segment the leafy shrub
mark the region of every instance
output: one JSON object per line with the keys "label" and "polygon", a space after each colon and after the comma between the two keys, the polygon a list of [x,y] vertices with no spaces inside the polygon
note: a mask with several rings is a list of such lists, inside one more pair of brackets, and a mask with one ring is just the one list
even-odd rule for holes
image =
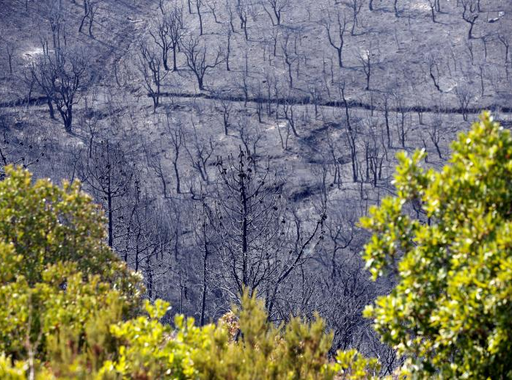
{"label": "leafy shrub", "polygon": [[[375,320],[375,329],[408,360],[405,370],[412,375],[422,377],[436,376],[444,378],[512,378],[512,135],[492,120],[489,113],[484,113],[469,133],[462,133],[452,146],[453,154],[449,163],[439,172],[423,169],[420,164],[426,153],[417,151],[411,158],[401,153],[395,181],[397,196],[383,200],[382,205],[371,210],[370,217],[363,219],[362,225],[375,233],[364,254],[369,269],[375,278],[395,272],[398,284],[391,294],[379,298],[374,306],[367,308],[366,314]],[[407,211],[413,203],[423,218],[412,218]]]}
{"label": "leafy shrub", "polygon": [[307,323],[298,318],[293,318],[288,324],[277,327],[267,321],[267,315],[262,301],[249,297],[247,293],[243,296],[241,309],[236,310],[234,314],[238,316],[239,338],[233,341],[229,325],[224,323],[202,327],[195,327],[193,318],[186,319],[179,315],[175,318],[175,329],[157,322],[168,309],[168,304],[158,301],[154,306],[147,303],[149,318],[141,317],[112,327],[113,334],[121,341],[120,354],[117,360],[106,362],[101,371],[102,375],[119,376],[124,378],[193,379],[331,379],[338,373],[345,373],[345,379],[369,378],[368,372],[376,373],[379,369],[376,359],[369,361],[352,351],[349,356],[339,353],[337,362],[329,362],[328,355],[332,338],[331,334],[325,334],[325,325],[319,317],[311,323]]}
{"label": "leafy shrub", "polygon": [[91,274],[100,276],[101,280],[114,284],[135,300],[140,290],[140,278],[130,271],[125,266],[105,243],[105,219],[98,206],[93,203],[91,197],[80,191],[80,184],[64,182],[62,189],[47,180],[39,180],[32,184],[32,176],[28,171],[15,169],[11,166],[6,168],[6,178],[0,182],[0,241],[12,245],[16,255],[21,255],[24,263],[16,267],[17,275],[23,275],[27,282],[31,285],[41,280],[46,266],[60,262],[73,262],[77,264],[77,269],[86,277]]}
{"label": "leafy shrub", "polygon": [[29,171],[7,167],[5,180],[0,183],[0,286],[0,352],[14,360],[28,360],[32,371],[41,363],[63,354],[62,345],[72,347],[76,351],[97,350],[97,360],[102,360],[100,353],[108,346],[108,335],[98,333],[101,329],[108,333],[110,324],[134,314],[139,310],[142,291],[141,278],[126,267],[105,243],[104,219],[98,207],[91,202],[91,198],[79,190],[79,184],[64,184],[62,189],[43,179],[33,183]]}

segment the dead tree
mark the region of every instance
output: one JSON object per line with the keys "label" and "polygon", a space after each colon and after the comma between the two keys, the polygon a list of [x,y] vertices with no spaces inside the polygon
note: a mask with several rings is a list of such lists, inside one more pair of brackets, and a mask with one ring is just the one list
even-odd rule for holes
{"label": "dead tree", "polygon": [[[140,179],[135,178],[128,194],[120,200],[122,204],[121,209],[117,214],[116,239],[114,248],[133,269],[143,273],[148,298],[153,299],[159,297],[159,291],[163,281],[168,280],[168,267],[171,256],[170,251],[175,237],[171,232],[176,214],[165,206],[170,202],[161,203],[145,188],[141,184]],[[172,217],[167,216],[172,213]]]}
{"label": "dead tree", "polygon": [[361,11],[363,5],[363,1],[361,0],[349,0],[347,4],[352,11],[352,20],[351,35],[355,37],[355,30],[358,24],[358,16]]}
{"label": "dead tree", "polygon": [[99,7],[99,1],[91,0],[83,0],[83,7],[84,13],[81,20],[79,28],[79,33],[82,33],[82,30],[85,25],[86,20],[88,20],[88,32],[90,37],[93,37],[92,29],[94,24],[94,18],[97,11]]}
{"label": "dead tree", "polygon": [[236,4],[235,7],[240,23],[240,28],[243,30],[245,38],[247,41],[249,39],[248,32],[248,25],[247,27],[250,10],[250,5],[248,1],[249,0],[236,0]]}
{"label": "dead tree", "polygon": [[436,17],[437,11],[437,6],[438,0],[427,0],[427,3],[430,9],[431,13],[432,22],[435,23],[437,23]]}
{"label": "dead tree", "polygon": [[56,72],[53,67],[52,61],[49,53],[47,44],[43,43],[43,56],[36,63],[31,65],[30,72],[32,81],[31,82],[28,98],[30,99],[32,90],[32,85],[35,84],[45,95],[50,117],[51,119],[55,119],[55,113],[53,104],[54,94],[54,88],[53,84],[56,80]]}
{"label": "dead tree", "polygon": [[295,137],[299,137],[296,126],[296,122],[293,103],[284,100],[283,105],[283,113],[284,117],[287,122],[288,129],[289,127],[293,133]]}
{"label": "dead tree", "polygon": [[374,130],[370,130],[370,136],[365,141],[365,154],[366,176],[366,180],[376,187],[378,183],[378,181],[382,179],[383,166],[385,157],[385,149],[381,149],[381,142]]}
{"label": "dead tree", "polygon": [[50,117],[54,117],[53,104],[56,107],[63,121],[66,132],[71,133],[73,121],[73,106],[78,103],[81,90],[86,86],[89,72],[87,62],[80,52],[61,49],[56,50],[51,53],[45,48],[43,55],[36,63],[31,66],[31,72],[34,79],[37,84],[46,96],[50,112]]}
{"label": "dead tree", "polygon": [[229,134],[229,130],[231,126],[230,120],[233,108],[233,102],[218,95],[216,103],[218,107],[218,108],[222,114],[222,118],[224,133],[227,137]]}
{"label": "dead tree", "polygon": [[183,10],[180,6],[175,6],[171,11],[167,18],[168,28],[169,35],[171,40],[171,47],[173,54],[173,71],[177,71],[177,52],[181,43],[185,30],[183,19]]}
{"label": "dead tree", "polygon": [[[288,8],[290,4],[290,0],[266,0],[263,4],[263,8],[270,18],[273,26],[281,25],[282,19],[282,13]],[[275,17],[275,22],[274,20]]]}
{"label": "dead tree", "polygon": [[305,228],[306,222],[293,212],[287,213],[282,181],[279,176],[266,165],[259,167],[253,156],[241,148],[238,157],[230,157],[226,160],[219,158],[219,166],[220,181],[215,200],[211,200],[212,220],[211,225],[215,235],[219,237],[215,251],[220,265],[216,274],[219,282],[223,283],[225,292],[236,301],[244,288],[251,293],[257,292],[266,298],[266,305],[270,315],[277,305],[277,301],[280,291],[292,274],[300,268],[308,258],[310,249],[315,243],[314,239],[318,236],[324,219],[320,216],[317,221],[311,221],[310,228]]}
{"label": "dead tree", "polygon": [[396,123],[399,141],[402,148],[405,149],[406,145],[407,137],[411,129],[407,122],[407,112],[404,98],[404,94],[396,91],[393,95],[395,103],[396,113],[395,118],[396,116]]}
{"label": "dead tree", "polygon": [[439,82],[440,73],[439,70],[439,66],[437,62],[435,57],[431,54],[428,59],[429,69],[429,73],[430,77],[432,80],[435,87],[439,92],[443,92],[440,87]]}
{"label": "dead tree", "polygon": [[472,40],[469,39],[464,41],[464,43],[468,50],[469,59],[471,63],[471,65],[473,65],[475,64],[474,59],[474,44]]}
{"label": "dead tree", "polygon": [[84,158],[84,162],[79,169],[79,176],[82,182],[89,186],[96,197],[104,206],[106,210],[108,229],[108,243],[111,248],[113,246],[115,237],[114,228],[114,219],[119,208],[115,200],[122,197],[128,193],[134,173],[131,165],[126,159],[124,153],[118,144],[112,143],[108,140],[93,143],[91,150],[91,154]]}
{"label": "dead tree", "polygon": [[[148,276],[144,277],[148,284],[148,296],[152,297],[153,289],[153,271],[150,265],[151,248],[154,244],[154,240],[148,227],[154,223],[154,220],[148,215],[150,210],[150,200],[147,193],[143,192],[138,181],[129,195],[129,201],[130,207],[119,217],[124,219],[128,216],[127,220],[120,225],[125,229],[120,237],[126,240],[125,244],[126,250],[124,251],[125,261],[131,265],[135,271],[141,270],[141,265],[146,264],[144,270]],[[118,242],[115,246],[121,246]]]}
{"label": "dead tree", "polygon": [[203,0],[194,0],[198,17],[199,23],[200,36],[204,35],[203,34],[203,16],[202,14]]}
{"label": "dead tree", "polygon": [[193,168],[197,170],[202,180],[207,184],[210,182],[209,170],[208,169],[212,157],[218,144],[210,135],[207,141],[203,141],[199,135],[195,123],[192,122],[193,129],[192,136],[188,136],[184,141],[185,149],[189,157],[190,162]]}
{"label": "dead tree", "polygon": [[352,176],[353,182],[357,182],[358,180],[359,165],[357,155],[357,134],[352,124],[350,114],[350,108],[346,97],[345,90],[346,86],[345,82],[342,82],[339,87],[339,90],[344,107],[346,120],[345,119],[346,127],[346,134],[349,147],[350,151],[351,160]]}
{"label": "dead tree", "polygon": [[233,9],[231,5],[231,0],[225,0],[225,9],[228,15],[229,19],[229,24],[230,28],[233,33],[236,33],[234,19],[235,21],[235,17]]}
{"label": "dead tree", "polygon": [[389,93],[385,92],[383,95],[384,99],[383,101],[384,111],[384,118],[385,122],[386,134],[387,147],[390,148],[392,147],[391,131],[390,122],[390,114],[389,97]]}
{"label": "dead tree", "polygon": [[360,62],[362,66],[363,71],[365,75],[366,81],[366,85],[365,90],[368,91],[370,90],[370,83],[372,71],[372,50],[371,43],[369,49],[362,51],[364,52],[359,52],[358,57]]}
{"label": "dead tree", "polygon": [[[273,28],[270,32],[269,38],[272,42],[272,48],[273,56],[276,57],[277,55],[277,50],[280,33],[280,30],[277,28]],[[271,57],[269,55],[269,61],[271,61]]]}
{"label": "dead tree", "polygon": [[152,169],[151,170],[156,178],[162,185],[162,195],[164,199],[169,198],[169,182],[167,179],[167,171],[163,164],[163,161],[160,155],[160,152],[165,150],[161,145],[157,145],[158,149],[152,149],[156,144],[145,144],[143,147],[147,165],[148,169]]}
{"label": "dead tree", "polygon": [[184,136],[181,124],[174,125],[167,114],[166,123],[166,127],[167,133],[171,147],[170,157],[175,175],[176,183],[176,194],[182,194],[181,185],[180,165],[179,163],[181,151],[184,146],[185,142]]}
{"label": "dead tree", "polygon": [[0,42],[4,42],[5,52],[7,57],[7,61],[9,70],[9,73],[12,77],[13,73],[13,61],[15,53],[17,49],[17,48],[16,44],[10,41],[6,40],[0,39]]}
{"label": "dead tree", "polygon": [[289,144],[289,140],[291,133],[290,125],[288,123],[284,123],[284,125],[280,123],[276,123],[276,129],[277,129],[281,145],[281,146],[284,151],[288,151],[289,147],[288,142]]}
{"label": "dead tree", "polygon": [[335,201],[331,199],[327,199],[325,205],[327,217],[324,223],[326,240],[320,249],[326,249],[328,254],[325,266],[330,269],[330,276],[333,280],[340,277],[344,268],[340,264],[347,260],[343,258],[343,251],[347,249],[352,243],[355,236],[356,226],[357,225],[355,217],[352,213],[344,211],[347,207],[341,207],[340,201]]}
{"label": "dead tree", "polygon": [[225,57],[226,65],[226,69],[227,71],[231,71],[230,65],[231,45],[232,31],[228,26],[226,29],[226,38],[227,36],[226,49]]}
{"label": "dead tree", "polygon": [[[314,249],[323,238],[323,225],[326,219],[325,211],[321,210],[320,215],[316,216],[316,220],[303,220],[296,211],[284,215],[281,224],[285,225],[288,224],[288,231],[284,231],[287,238],[287,243],[288,254],[278,261],[277,270],[273,271],[276,275],[271,280],[267,291],[265,292],[266,304],[270,319],[272,319],[272,314],[278,302],[280,292],[286,281],[292,279],[291,275],[302,269],[304,265],[311,256],[307,251],[314,251]],[[304,224],[309,224],[308,229]]]}
{"label": "dead tree", "polygon": [[204,79],[207,72],[219,65],[222,61],[222,56],[221,51],[217,51],[214,59],[211,59],[208,55],[208,51],[204,42],[198,38],[194,37],[189,37],[183,44],[182,48],[186,58],[187,65],[197,79],[199,90],[201,91],[205,90],[204,83]]}
{"label": "dead tree", "polygon": [[215,242],[213,241],[212,232],[213,229],[211,223],[213,219],[211,210],[206,202],[202,201],[200,206],[197,206],[196,215],[198,215],[198,228],[195,229],[195,237],[196,243],[201,252],[202,267],[201,280],[201,298],[199,323],[201,326],[205,324],[208,284],[208,280],[211,275],[210,270],[209,260],[214,253],[214,246]]}
{"label": "dead tree", "polygon": [[346,30],[347,21],[345,15],[338,11],[334,26],[329,14],[322,23],[327,33],[329,44],[337,51],[338,64],[340,68],[344,67],[342,57],[345,40],[344,39],[344,34]]}
{"label": "dead tree", "polygon": [[[375,287],[365,274],[364,264],[352,253],[345,248],[337,252],[333,269],[326,265],[322,267],[318,282],[318,297],[323,300],[319,311],[326,319],[328,327],[333,334],[333,350],[345,350],[351,347],[358,347],[367,330],[371,330],[366,320],[361,316],[366,304],[375,297]],[[333,235],[326,242],[325,255],[337,249],[339,244],[344,244],[343,240],[336,236],[337,230],[328,233]],[[366,338],[363,345],[370,345]],[[346,229],[342,234],[351,234]],[[380,342],[376,336],[373,341]],[[339,238],[342,242],[332,241]]]}
{"label": "dead tree", "polygon": [[469,87],[467,86],[457,86],[455,90],[455,93],[457,97],[462,115],[464,120],[468,122],[469,106],[469,105],[473,97],[473,95]]}
{"label": "dead tree", "polygon": [[242,292],[245,287],[253,293],[266,278],[269,268],[266,267],[272,264],[270,260],[276,251],[272,249],[273,237],[278,234],[280,220],[279,216],[282,210],[278,202],[280,190],[278,186],[272,184],[271,173],[267,167],[260,176],[256,176],[255,163],[251,157],[241,149],[237,159],[230,157],[227,162],[220,159],[218,165],[221,178],[220,196],[213,208],[216,214],[215,228],[224,238],[221,242],[221,246],[217,248],[224,267],[224,279],[235,294]]}
{"label": "dead tree", "polygon": [[[340,146],[339,141],[335,140],[332,133],[329,129],[326,135],[328,151],[327,154],[326,161],[330,163],[329,167],[325,169],[327,169],[333,177],[332,183],[337,186],[340,190],[343,183],[342,170],[342,166],[343,160],[342,155],[340,152]],[[326,200],[327,196],[326,189],[324,189],[324,199]]]}
{"label": "dead tree", "polygon": [[[257,157],[259,153],[259,146],[263,136],[261,130],[259,130],[257,126],[255,126],[251,123],[249,118],[243,117],[238,117],[237,124],[237,131],[245,152],[250,156]],[[257,167],[254,168],[257,170]]]}
{"label": "dead tree", "polygon": [[52,38],[53,48],[56,51],[58,51],[65,48],[67,44],[66,33],[66,25],[65,18],[64,9],[62,1],[58,0],[51,0],[44,4],[47,8],[47,19],[50,29]]}
{"label": "dead tree", "polygon": [[240,74],[241,75],[241,79],[238,86],[242,91],[244,95],[244,107],[247,107],[247,103],[249,102],[249,94],[250,86],[249,82],[250,78],[249,67],[249,58],[248,53],[246,50],[244,53],[244,67]]}
{"label": "dead tree", "polygon": [[296,59],[296,57],[293,53],[290,41],[290,37],[291,37],[290,33],[285,33],[281,41],[281,49],[286,67],[287,68],[289,89],[293,88],[293,68],[292,66]]}
{"label": "dead tree", "polygon": [[506,65],[507,67],[509,63],[509,59],[510,41],[508,35],[504,34],[499,34],[498,36],[498,40],[502,43],[505,49],[504,60],[505,67]]}
{"label": "dead tree", "polygon": [[439,114],[436,114],[431,127],[428,131],[429,136],[435,148],[439,158],[442,160],[444,159],[441,150],[440,143],[442,135],[443,124],[442,119]]}
{"label": "dead tree", "polygon": [[460,0],[463,7],[463,12],[462,16],[463,20],[470,24],[470,27],[468,33],[468,39],[470,40],[474,38],[472,33],[475,24],[479,16],[478,11],[477,3],[473,0]]}
{"label": "dead tree", "polygon": [[159,55],[155,52],[153,48],[144,42],[140,47],[138,70],[142,74],[144,87],[148,92],[149,95],[152,99],[154,112],[160,103],[161,89],[163,81],[168,73],[162,69],[163,65]]}
{"label": "dead tree", "polygon": [[210,10],[214,18],[215,23],[220,24],[223,22],[219,21],[217,13],[217,0],[210,0],[206,2],[206,5]]}
{"label": "dead tree", "polygon": [[482,64],[480,64],[478,68],[479,69],[477,74],[480,79],[480,97],[483,98],[484,98],[485,94],[485,66]]}
{"label": "dead tree", "polygon": [[173,54],[173,71],[177,71],[177,52],[179,48],[179,45],[185,31],[183,21],[183,10],[179,5],[174,5],[171,9],[166,9],[164,14],[159,19],[153,29],[149,32],[153,39],[155,44],[159,46],[162,52],[162,60],[164,68],[168,72],[170,69],[168,63],[168,55],[171,50]]}
{"label": "dead tree", "polygon": [[168,61],[168,55],[172,45],[171,46],[172,41],[169,34],[169,26],[165,19],[160,19],[155,26],[154,30],[149,29],[149,33],[153,39],[154,43],[159,46],[162,52],[162,62],[165,70],[169,72]]}

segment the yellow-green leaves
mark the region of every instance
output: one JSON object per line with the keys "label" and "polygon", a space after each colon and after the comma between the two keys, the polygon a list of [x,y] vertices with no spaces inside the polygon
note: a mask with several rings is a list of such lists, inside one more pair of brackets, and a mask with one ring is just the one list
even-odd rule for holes
{"label": "yellow-green leaves", "polygon": [[15,358],[33,371],[73,378],[78,374],[94,372],[112,351],[109,325],[137,312],[142,288],[139,277],[132,273],[117,257],[104,242],[104,220],[98,206],[93,204],[90,197],[80,191],[78,183],[73,184],[65,183],[61,189],[46,180],[39,180],[34,183],[28,171],[7,166],[5,180],[0,182],[0,312],[0,352],[10,358]]}
{"label": "yellow-green leaves", "polygon": [[148,313],[150,318],[158,320],[164,317],[164,316],[171,308],[169,303],[159,299],[157,300],[156,300],[154,304],[151,304],[148,299],[145,302],[145,308]]}
{"label": "yellow-green leaves", "polygon": [[25,375],[28,369],[27,363],[22,362],[18,361],[13,365],[10,359],[7,358],[4,354],[0,354],[0,378],[6,380],[25,380],[26,376]]}
{"label": "yellow-green leaves", "polygon": [[420,163],[427,155],[423,149],[415,152],[411,158],[409,158],[406,152],[399,152],[397,155],[398,163],[394,183],[398,193],[399,198],[402,199],[409,200],[420,199],[426,182],[428,181],[427,177]]}
{"label": "yellow-green leaves", "polygon": [[141,377],[153,379],[326,379],[332,379],[340,368],[338,364],[329,362],[327,354],[331,346],[332,335],[325,333],[325,325],[318,316],[312,323],[307,323],[298,318],[294,318],[285,326],[276,326],[268,322],[263,302],[247,294],[243,296],[242,307],[234,312],[237,317],[238,338],[233,340],[227,324],[223,323],[201,327],[195,326],[192,318],[176,316],[174,330],[171,326],[162,324],[154,317],[162,316],[153,313],[158,309],[165,313],[167,306],[164,302],[157,307],[146,304],[147,311],[154,316],[150,319],[142,317],[112,326],[111,331],[122,345],[117,360],[105,362],[100,373],[127,378]]}
{"label": "yellow-green leaves", "polygon": [[9,166],[5,168],[6,178],[0,182],[0,242],[14,246],[14,254],[22,257],[23,265],[17,267],[19,271],[16,275],[23,275],[31,285],[39,282],[46,266],[58,262],[75,262],[85,278],[90,274],[100,275],[101,279],[116,285],[120,289],[132,295],[134,300],[140,295],[140,279],[127,269],[105,243],[105,220],[98,206],[94,204],[89,196],[80,191],[80,184],[76,182],[72,184],[64,183],[62,189],[47,180],[39,180],[32,184],[32,175],[27,171]]}
{"label": "yellow-green leaves", "polygon": [[[222,322],[210,331],[211,344],[194,359],[195,365],[199,378],[210,379],[332,379],[336,371],[334,363],[330,363],[327,354],[331,346],[332,336],[325,333],[325,325],[321,319],[317,318],[310,324],[298,318],[292,318],[287,325],[276,326],[268,322],[268,318],[262,301],[245,293],[242,300],[242,307],[229,316],[230,323]],[[231,340],[230,327],[236,325],[239,330],[236,341]],[[232,320],[234,315],[237,315],[237,323]]]}
{"label": "yellow-green leaves", "polygon": [[380,369],[380,365],[377,359],[367,359],[355,350],[350,350],[348,351],[341,351],[337,353],[335,368],[343,377],[343,379],[350,380],[365,379],[369,380],[378,378],[378,374]]}
{"label": "yellow-green leaves", "polygon": [[512,256],[512,136],[493,121],[489,113],[484,113],[469,133],[462,133],[452,146],[453,152],[449,164],[439,172],[422,170],[420,163],[424,153],[417,153],[411,158],[400,154],[395,182],[398,197],[385,199],[379,208],[371,210],[369,217],[362,220],[362,225],[374,233],[364,252],[364,257],[374,277],[381,276],[387,268],[396,268],[398,284],[390,295],[381,297],[364,312],[374,320],[376,330],[403,355],[408,357],[404,371],[415,377],[438,376],[442,378],[507,378],[512,376]]}
{"label": "yellow-green leaves", "polygon": [[370,242],[366,246],[363,256],[374,279],[389,271],[395,272],[399,253],[410,248],[413,242],[413,235],[417,227],[417,222],[412,220],[402,212],[402,208],[405,202],[402,198],[385,198],[382,203],[381,208],[372,207],[370,210],[370,216],[361,219],[361,225],[366,228],[374,232]]}

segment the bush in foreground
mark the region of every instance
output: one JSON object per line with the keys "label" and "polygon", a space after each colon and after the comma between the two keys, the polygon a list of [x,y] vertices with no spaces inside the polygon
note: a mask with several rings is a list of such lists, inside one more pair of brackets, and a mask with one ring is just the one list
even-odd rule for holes
{"label": "bush in foreground", "polygon": [[[367,308],[366,314],[375,320],[375,328],[387,342],[408,358],[404,371],[416,377],[465,378],[485,379],[512,378],[512,135],[491,119],[490,113],[483,113],[480,123],[475,123],[471,131],[462,134],[452,145],[453,153],[448,165],[439,172],[423,169],[420,164],[425,153],[417,151],[411,158],[401,153],[395,181],[397,197],[384,199],[380,207],[371,209],[369,218],[363,219],[362,225],[375,233],[364,254],[368,268],[375,278],[391,272],[396,274],[398,284],[391,294],[379,298],[374,306]],[[420,218],[411,218],[411,205],[415,206]]]}

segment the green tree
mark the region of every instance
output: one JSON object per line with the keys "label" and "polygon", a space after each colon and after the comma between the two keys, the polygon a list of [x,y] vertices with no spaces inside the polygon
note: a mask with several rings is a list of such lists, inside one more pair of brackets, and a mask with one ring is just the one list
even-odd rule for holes
{"label": "green tree", "polygon": [[90,275],[99,275],[102,280],[118,286],[129,295],[137,295],[140,290],[140,278],[126,267],[106,244],[105,218],[98,205],[94,204],[91,197],[80,191],[80,183],[76,182],[72,184],[64,182],[62,188],[53,184],[48,180],[39,180],[33,183],[32,176],[28,171],[8,166],[5,170],[6,178],[0,182],[0,241],[13,246],[16,255],[22,255],[23,265],[18,267],[19,275],[23,275],[31,285],[41,281],[45,266],[61,262],[75,262],[79,271],[86,277]]}
{"label": "green tree", "polygon": [[366,315],[374,319],[376,329],[386,341],[408,358],[404,370],[414,377],[465,378],[512,378],[512,134],[491,119],[490,113],[484,113],[468,133],[462,133],[452,145],[453,153],[449,163],[440,171],[423,169],[420,162],[426,156],[422,150],[409,157],[404,152],[398,156],[399,164],[395,178],[396,197],[383,200],[381,206],[372,208],[369,217],[362,220],[362,225],[374,233],[365,250],[364,257],[374,279],[394,272],[398,284],[391,294],[378,298],[375,305],[367,308]]}
{"label": "green tree", "polygon": [[333,379],[335,372],[328,359],[328,352],[332,343],[332,334],[325,334],[325,323],[317,316],[309,323],[297,317],[290,320],[288,324],[277,326],[269,323],[263,300],[258,300],[254,294],[251,298],[247,290],[242,297],[242,308],[234,310],[239,330],[235,341],[227,339],[226,326],[229,332],[229,326],[221,323],[213,338],[213,342],[206,354],[196,364],[201,379],[329,379]]}
{"label": "green tree", "polygon": [[26,360],[31,370],[35,370],[39,362],[45,361],[64,352],[58,346],[65,341],[71,346],[76,345],[76,352],[92,349],[85,341],[85,335],[89,334],[88,340],[99,347],[97,359],[101,359],[101,354],[108,346],[109,337],[101,334],[102,329],[108,333],[110,324],[136,314],[140,308],[142,291],[141,278],[126,267],[105,243],[105,220],[98,206],[94,205],[90,197],[80,191],[79,184],[64,183],[62,189],[47,180],[32,181],[31,174],[25,170],[6,167],[6,177],[0,185],[0,352],[15,360]]}

